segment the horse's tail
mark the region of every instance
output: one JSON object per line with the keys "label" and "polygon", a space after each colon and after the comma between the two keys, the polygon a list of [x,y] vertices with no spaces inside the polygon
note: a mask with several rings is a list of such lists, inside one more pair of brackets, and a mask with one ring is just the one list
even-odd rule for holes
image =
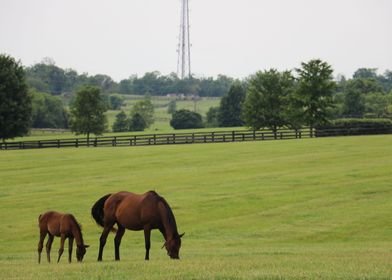
{"label": "horse's tail", "polygon": [[38,218],[38,226],[39,226],[42,215],[41,213]]}
{"label": "horse's tail", "polygon": [[[104,205],[106,201],[111,195],[112,194],[107,194],[109,195],[106,195],[101,198],[92,206],[91,213],[92,216],[96,222],[96,223],[102,227],[104,227]],[[110,230],[115,231],[117,231],[113,228]]]}

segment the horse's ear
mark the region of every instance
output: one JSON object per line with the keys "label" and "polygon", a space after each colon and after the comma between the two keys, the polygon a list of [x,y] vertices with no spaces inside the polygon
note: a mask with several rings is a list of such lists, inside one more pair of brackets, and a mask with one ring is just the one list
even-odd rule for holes
{"label": "horse's ear", "polygon": [[85,248],[89,248],[91,246],[87,245],[84,245]]}
{"label": "horse's ear", "polygon": [[181,234],[179,236],[181,239],[185,234],[185,232]]}

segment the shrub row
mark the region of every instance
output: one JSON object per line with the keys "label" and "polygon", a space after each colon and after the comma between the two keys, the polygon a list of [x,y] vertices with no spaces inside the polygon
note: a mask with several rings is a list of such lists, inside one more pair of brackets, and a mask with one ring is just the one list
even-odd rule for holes
{"label": "shrub row", "polygon": [[334,120],[329,123],[325,125],[319,126],[316,129],[316,136],[319,137],[327,136],[360,135],[383,134],[388,134],[392,133],[392,120],[388,119],[366,119],[352,118],[350,119],[340,119]]}

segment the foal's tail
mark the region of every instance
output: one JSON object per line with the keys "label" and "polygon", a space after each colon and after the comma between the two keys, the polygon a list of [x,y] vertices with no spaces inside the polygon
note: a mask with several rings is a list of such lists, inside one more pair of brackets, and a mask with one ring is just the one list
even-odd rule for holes
{"label": "foal's tail", "polygon": [[104,205],[106,201],[111,195],[112,194],[108,194],[99,199],[93,206],[91,210],[91,214],[94,219],[99,226],[104,227]]}

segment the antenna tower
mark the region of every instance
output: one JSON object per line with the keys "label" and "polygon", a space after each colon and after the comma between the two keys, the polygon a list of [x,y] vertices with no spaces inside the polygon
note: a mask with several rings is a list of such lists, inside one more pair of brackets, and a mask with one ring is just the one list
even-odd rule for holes
{"label": "antenna tower", "polygon": [[181,5],[181,18],[180,29],[178,49],[177,74],[181,79],[187,78],[191,78],[191,68],[190,49],[191,45],[190,40],[190,35],[189,28],[190,30],[189,13],[189,6],[188,4],[189,0],[181,0],[182,4]]}

